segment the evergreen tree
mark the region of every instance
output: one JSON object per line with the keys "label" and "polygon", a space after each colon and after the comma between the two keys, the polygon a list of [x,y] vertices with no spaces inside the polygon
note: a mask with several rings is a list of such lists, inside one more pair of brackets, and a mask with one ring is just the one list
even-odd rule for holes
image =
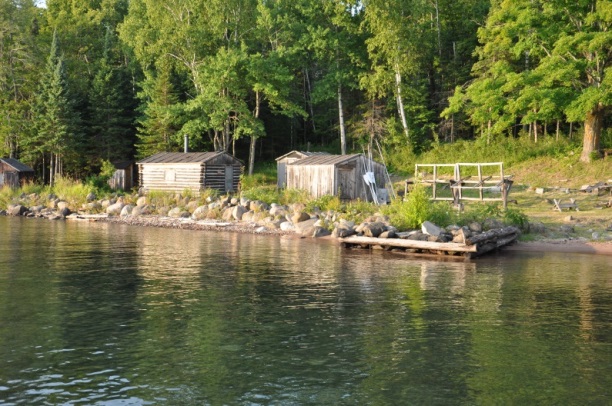
{"label": "evergreen tree", "polygon": [[[44,165],[48,163],[49,171],[48,183],[53,184],[55,177],[64,173],[64,164],[66,160],[70,161],[78,154],[79,140],[77,134],[77,116],[72,108],[73,102],[69,96],[66,83],[63,59],[60,54],[57,33],[54,33],[45,70],[40,79],[33,114],[33,121],[35,133],[27,142],[27,147],[33,152],[37,152]],[[77,172],[78,168],[72,166],[71,171]]]}

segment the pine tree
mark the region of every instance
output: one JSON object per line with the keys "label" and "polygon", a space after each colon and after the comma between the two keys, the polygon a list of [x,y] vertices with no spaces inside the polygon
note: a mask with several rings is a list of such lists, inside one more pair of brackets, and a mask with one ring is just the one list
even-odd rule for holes
{"label": "pine tree", "polygon": [[43,171],[46,162],[49,167],[49,175],[48,180],[49,184],[53,184],[55,177],[64,173],[64,161],[75,156],[78,138],[76,134],[76,125],[77,117],[72,108],[72,101],[69,96],[65,78],[63,58],[60,54],[57,33],[54,32],[49,55],[45,69],[40,80],[33,113],[33,121],[35,133],[27,143],[29,148],[39,153],[43,163]]}

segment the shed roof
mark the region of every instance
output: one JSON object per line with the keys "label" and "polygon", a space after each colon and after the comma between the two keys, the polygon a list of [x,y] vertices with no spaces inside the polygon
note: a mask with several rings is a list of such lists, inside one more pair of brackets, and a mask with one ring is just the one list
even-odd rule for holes
{"label": "shed roof", "polygon": [[116,162],[112,165],[116,168],[114,169],[121,170],[128,169],[130,166],[134,164],[134,162],[132,161],[124,161],[120,162]]}
{"label": "shed roof", "polygon": [[342,164],[355,159],[363,155],[360,154],[351,154],[349,155],[315,155],[308,157],[302,159],[288,164],[294,166],[302,166],[325,165],[333,165]]}
{"label": "shed roof", "polygon": [[1,161],[8,165],[12,167],[19,172],[34,172],[34,170],[28,166],[13,158],[0,158],[0,162]]}
{"label": "shed roof", "polygon": [[331,155],[327,152],[319,151],[320,152],[303,151],[293,150],[275,159],[278,161],[283,159],[291,155],[299,155],[303,157],[308,157],[318,155]]}
{"label": "shed roof", "polygon": [[161,152],[137,162],[138,164],[149,163],[204,163],[214,158],[227,153],[222,151],[216,152],[191,152],[186,153],[178,152]]}

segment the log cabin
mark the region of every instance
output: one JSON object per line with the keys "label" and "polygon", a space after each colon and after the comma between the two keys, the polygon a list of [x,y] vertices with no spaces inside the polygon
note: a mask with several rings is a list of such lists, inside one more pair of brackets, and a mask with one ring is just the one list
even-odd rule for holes
{"label": "log cabin", "polygon": [[145,192],[153,190],[179,193],[189,189],[196,197],[205,189],[214,189],[225,193],[238,191],[240,178],[244,166],[241,161],[225,152],[186,152],[182,153],[168,152],[159,153],[137,162],[141,189]]}
{"label": "log cabin", "polygon": [[25,183],[34,180],[35,173],[33,169],[14,158],[0,158],[0,188],[7,186],[13,188],[17,188],[21,186]]}

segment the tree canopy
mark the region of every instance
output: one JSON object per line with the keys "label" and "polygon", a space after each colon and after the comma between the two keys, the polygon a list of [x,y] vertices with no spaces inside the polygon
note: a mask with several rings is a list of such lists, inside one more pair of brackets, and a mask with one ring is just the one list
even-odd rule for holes
{"label": "tree canopy", "polygon": [[250,173],[256,161],[272,159],[292,149],[318,148],[341,154],[360,150],[375,140],[388,150],[425,151],[435,144],[461,139],[530,136],[534,142],[553,133],[558,137],[581,136],[584,162],[596,158],[608,129],[612,97],[610,72],[612,7],[609,1],[455,0],[145,0],[47,0],[45,8],[38,8],[33,0],[0,0],[0,154],[24,159],[48,182],[56,175],[86,176],[100,169],[102,162],[141,158],[157,152],[182,150],[183,135],[189,135],[191,150],[225,150],[248,162]]}

